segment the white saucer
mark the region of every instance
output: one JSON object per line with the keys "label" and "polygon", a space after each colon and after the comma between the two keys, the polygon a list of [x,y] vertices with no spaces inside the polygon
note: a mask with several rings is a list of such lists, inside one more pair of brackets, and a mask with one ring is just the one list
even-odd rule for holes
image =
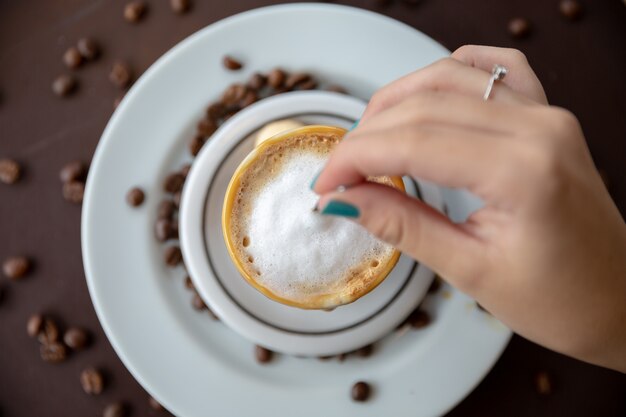
{"label": "white saucer", "polygon": [[[163,247],[152,238],[157,206],[162,197],[161,184],[165,175],[188,160],[186,145],[205,107],[229,83],[247,78],[252,71],[269,69],[277,65],[321,74],[321,78],[341,84],[360,97],[368,98],[377,87],[446,55],[445,49],[421,33],[388,18],[354,8],[316,4],[272,6],[238,15],[203,29],[168,52],[141,77],[123,101],[106,128],[93,160],[83,206],[82,229],[83,256],[87,279],[94,306],[105,331],[120,358],[147,391],[178,416],[383,416],[440,415],[458,403],[487,373],[509,340],[510,330],[476,309],[472,300],[446,286],[436,297],[428,298],[425,306],[435,319],[425,330],[392,334],[377,344],[377,352],[369,359],[350,358],[344,363],[281,356],[268,366],[257,365],[252,356],[253,345],[223,324],[193,311],[189,305],[190,294],[182,286],[183,270],[169,271],[162,263]],[[443,196],[452,218],[462,219],[477,205],[463,193],[445,191]],[[374,385],[374,395],[367,404],[353,403],[349,398],[350,385],[357,380],[367,380]],[[133,210],[125,202],[126,190],[135,185],[143,187],[148,198],[142,207]],[[220,66],[223,54],[232,54],[248,64],[240,73],[227,72]]]}

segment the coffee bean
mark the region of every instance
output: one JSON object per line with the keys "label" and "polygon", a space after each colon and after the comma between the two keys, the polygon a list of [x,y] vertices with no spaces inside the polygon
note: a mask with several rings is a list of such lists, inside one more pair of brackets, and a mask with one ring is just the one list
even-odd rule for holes
{"label": "coffee bean", "polygon": [[372,344],[371,344],[360,348],[361,349],[356,350],[355,353],[358,356],[363,357],[367,357],[371,356],[374,350],[374,348]]}
{"label": "coffee bean", "polygon": [[85,164],[79,161],[75,161],[67,163],[63,166],[59,174],[60,179],[62,183],[74,181],[84,182],[86,178],[87,174],[87,168]]}
{"label": "coffee bean", "polygon": [[270,350],[256,344],[255,349],[255,357],[258,363],[262,363],[263,364],[268,363],[272,360],[273,356],[273,351]]}
{"label": "coffee bean", "polygon": [[163,190],[169,193],[174,193],[181,190],[184,184],[185,178],[179,173],[174,172],[168,175],[165,179],[163,183]]}
{"label": "coffee bean", "polygon": [[170,6],[173,11],[179,14],[182,14],[186,12],[190,9],[191,5],[190,0],[170,0]]}
{"label": "coffee bean", "polygon": [[16,183],[20,179],[21,173],[21,167],[16,161],[9,159],[3,158],[5,159],[0,159],[0,182],[10,185]]}
{"label": "coffee bean", "polygon": [[92,61],[96,59],[100,54],[100,48],[99,44],[92,39],[84,37],[78,40],[77,44],[77,48],[80,54],[84,59],[88,61]]}
{"label": "coffee bean", "polygon": [[180,172],[181,175],[186,178],[187,177],[189,172],[191,168],[191,164],[186,164],[181,167]]}
{"label": "coffee bean", "polygon": [[165,410],[164,408],[157,400],[150,396],[148,400],[149,405],[152,409],[157,411],[161,411]]}
{"label": "coffee bean", "polygon": [[71,327],[65,331],[63,338],[65,345],[72,349],[77,351],[85,349],[89,343],[89,334],[83,329],[75,327]]}
{"label": "coffee bean", "polygon": [[223,57],[223,66],[229,70],[233,70],[234,71],[239,70],[243,67],[242,63],[231,56],[227,55]]}
{"label": "coffee bean", "polygon": [[170,200],[162,200],[158,208],[158,212],[157,213],[158,219],[166,219],[171,220],[173,216],[175,208],[174,203]]}
{"label": "coffee bean", "polygon": [[113,403],[106,406],[103,413],[103,417],[123,417],[127,416],[127,407],[123,404],[119,402],[115,402],[117,403]]}
{"label": "coffee bean", "polygon": [[124,16],[125,20],[131,23],[137,23],[143,18],[146,13],[147,9],[146,3],[142,1],[136,0],[138,1],[132,1],[126,4],[124,8]]}
{"label": "coffee bean", "polygon": [[583,13],[583,9],[580,3],[576,0],[561,0],[559,7],[561,14],[565,17],[570,20],[577,20],[581,17]]}
{"label": "coffee bean", "polygon": [[509,33],[516,38],[525,38],[530,34],[531,26],[530,22],[526,18],[517,17],[519,18],[514,18],[509,21],[508,26]]}
{"label": "coffee bean", "polygon": [[170,246],[165,249],[164,256],[165,263],[170,267],[174,267],[178,265],[182,262],[182,252],[178,246]]}
{"label": "coffee bean", "polygon": [[2,269],[5,276],[13,280],[18,280],[24,277],[29,271],[31,267],[31,263],[27,257],[21,256],[15,256],[7,258],[3,263]]}
{"label": "coffee bean", "polygon": [[297,88],[300,90],[312,90],[316,88],[318,84],[316,80],[312,79],[309,80],[298,85]]}
{"label": "coffee bean", "polygon": [[199,311],[206,309],[207,307],[203,300],[202,299],[199,295],[200,294],[195,293],[192,298],[192,304],[193,308]]}
{"label": "coffee bean", "polygon": [[67,357],[67,349],[63,344],[56,342],[46,344],[42,344],[40,347],[40,355],[43,360],[50,363],[58,363],[64,361]]}
{"label": "coffee bean", "polygon": [[66,66],[70,69],[77,69],[81,65],[83,60],[82,56],[76,47],[69,47],[63,55],[63,61]]}
{"label": "coffee bean", "polygon": [[145,194],[144,194],[143,190],[137,187],[133,187],[127,192],[126,196],[126,200],[129,205],[133,207],[137,207],[141,205],[143,202],[145,198]]}
{"label": "coffee bean", "polygon": [[552,379],[548,373],[544,371],[540,371],[535,376],[535,386],[538,393],[542,395],[550,395],[553,391],[553,386]]}
{"label": "coffee bean", "polygon": [[189,146],[189,150],[192,156],[197,156],[200,151],[205,143],[206,143],[206,137],[205,137],[201,135],[195,135],[193,139],[190,141]]}
{"label": "coffee bean", "polygon": [[341,94],[348,94],[348,92],[344,87],[337,85],[331,85],[326,88],[326,91],[333,92]]}
{"label": "coffee bean", "polygon": [[307,73],[293,73],[286,78],[285,83],[284,82],[285,87],[292,89],[297,86],[301,84],[310,80],[311,79],[311,75]]}
{"label": "coffee bean", "polygon": [[210,119],[204,118],[198,123],[197,127],[197,131],[198,135],[200,135],[206,138],[210,137],[216,131],[217,127],[216,122]]}
{"label": "coffee bean", "polygon": [[116,86],[120,88],[124,88],[128,87],[131,82],[132,78],[132,72],[130,68],[126,63],[120,61],[116,61],[113,65],[111,70],[109,74],[109,80]]}
{"label": "coffee bean", "polygon": [[37,337],[42,330],[44,320],[42,314],[35,314],[31,315],[27,322],[27,333],[31,338]]}
{"label": "coffee bean", "polygon": [[60,97],[66,97],[73,93],[77,87],[77,83],[76,79],[72,76],[68,75],[60,75],[53,81],[52,85],[52,89],[55,94]]}
{"label": "coffee bean", "polygon": [[267,83],[267,77],[260,73],[257,72],[253,74],[252,75],[247,83],[247,87],[253,90],[257,91],[262,89]]}
{"label": "coffee bean", "polygon": [[173,198],[173,200],[172,200],[175,205],[176,208],[179,209],[182,196],[182,191],[177,191],[179,192],[174,193]]}
{"label": "coffee bean", "polygon": [[425,311],[419,308],[412,312],[408,319],[408,321],[414,329],[421,329],[429,325],[431,321],[430,315]]}
{"label": "coffee bean", "polygon": [[243,108],[247,107],[254,103],[258,100],[258,96],[256,92],[251,90],[249,90],[241,101],[240,103],[240,107]]}
{"label": "coffee bean", "polygon": [[81,372],[80,377],[80,382],[83,389],[85,393],[92,395],[99,395],[103,390],[104,384],[104,380],[102,375],[97,369],[93,368],[87,368]]}
{"label": "coffee bean", "polygon": [[71,181],[63,184],[63,190],[62,188],[63,197],[69,202],[76,204],[82,203],[84,194],[85,184],[80,181]]}
{"label": "coffee bean", "polygon": [[239,103],[245,96],[248,90],[246,86],[242,84],[236,83],[229,86],[225,91],[222,96],[221,101],[224,106],[228,108],[231,108]]}
{"label": "coffee bean", "polygon": [[364,402],[369,398],[371,391],[370,385],[367,382],[359,381],[352,386],[351,392],[351,396],[354,401],[360,402]]}
{"label": "coffee bean", "polygon": [[441,279],[439,276],[435,276],[428,289],[427,292],[430,294],[436,293],[441,287]]}
{"label": "coffee bean", "polygon": [[38,341],[42,344],[46,345],[48,344],[57,343],[59,339],[59,330],[57,324],[52,319],[48,318],[44,318],[42,326],[38,334]]}
{"label": "coffee bean", "polygon": [[159,242],[164,242],[174,237],[173,229],[171,220],[167,218],[162,218],[157,220],[155,224],[155,236]]}
{"label": "coffee bean", "polygon": [[286,72],[279,68],[275,68],[269,72],[267,78],[267,82],[272,88],[277,89],[283,86],[284,83],[287,76]]}
{"label": "coffee bean", "polygon": [[195,289],[195,287],[192,280],[188,275],[185,279],[184,284],[185,282],[185,287],[188,289]]}
{"label": "coffee bean", "polygon": [[209,119],[216,123],[217,123],[217,121],[223,117],[226,112],[226,108],[221,102],[217,102],[212,104],[208,107],[206,112]]}

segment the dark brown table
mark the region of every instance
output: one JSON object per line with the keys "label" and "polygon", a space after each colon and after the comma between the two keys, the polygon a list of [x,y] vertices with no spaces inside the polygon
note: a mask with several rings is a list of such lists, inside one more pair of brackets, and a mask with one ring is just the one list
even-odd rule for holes
{"label": "dark brown table", "polygon": [[[58,173],[61,166],[74,159],[89,161],[113,109],[112,102],[119,93],[106,78],[114,58],[126,59],[138,75],[167,50],[193,32],[213,22],[238,12],[278,2],[258,0],[232,1],[194,1],[193,11],[181,17],[172,13],[166,0],[148,0],[150,8],[145,21],[133,26],[122,19],[123,1],[85,0],[0,0],[0,157],[12,157],[23,163],[26,172],[21,182],[13,186],[0,185],[0,259],[18,252],[30,255],[36,262],[34,272],[19,283],[0,278],[4,295],[0,303],[0,416],[97,416],[110,401],[124,400],[132,407],[132,415],[160,415],[148,407],[147,396],[119,361],[101,330],[88,294],[81,261],[80,242],[80,208],[63,201]],[[580,119],[597,165],[607,173],[611,191],[623,214],[626,208],[626,5],[620,0],[584,0],[585,14],[578,22],[569,22],[558,13],[558,0],[463,0],[424,0],[414,7],[398,0],[382,8],[375,0],[340,2],[370,8],[412,25],[452,49],[467,43],[513,46],[524,51],[543,83],[552,103],[571,109]],[[554,416],[626,416],[626,375],[588,365],[549,351],[515,336],[499,362],[473,393],[449,414],[453,416],[483,415]],[[39,357],[37,342],[27,336],[25,326],[30,313],[41,311],[57,317],[62,325],[79,325],[91,330],[95,338],[91,348],[58,365],[43,363]],[[90,36],[100,41],[105,51],[101,59],[77,72],[82,87],[73,98],[62,101],[51,93],[51,80],[66,71],[60,59],[63,52],[81,36]],[[79,371],[90,365],[106,370],[107,388],[101,396],[91,397],[83,393],[78,380]],[[509,18],[526,16],[533,24],[531,37],[514,41],[506,31]],[[553,378],[553,394],[543,397],[536,392],[533,379],[537,371],[547,371]]]}

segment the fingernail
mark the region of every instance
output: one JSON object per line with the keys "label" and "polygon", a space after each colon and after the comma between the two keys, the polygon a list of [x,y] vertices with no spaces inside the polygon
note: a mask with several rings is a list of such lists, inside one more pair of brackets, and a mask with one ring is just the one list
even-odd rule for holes
{"label": "fingernail", "polygon": [[315,175],[310,184],[310,189],[313,190],[317,181],[317,180],[321,173],[321,171]]}
{"label": "fingernail", "polygon": [[357,119],[354,123],[350,128],[348,131],[349,132],[355,129],[358,125],[360,121],[360,119]]}
{"label": "fingernail", "polygon": [[357,207],[351,204],[344,202],[335,200],[331,200],[323,209],[321,212],[322,215],[330,215],[343,217],[354,218],[359,218],[360,213]]}

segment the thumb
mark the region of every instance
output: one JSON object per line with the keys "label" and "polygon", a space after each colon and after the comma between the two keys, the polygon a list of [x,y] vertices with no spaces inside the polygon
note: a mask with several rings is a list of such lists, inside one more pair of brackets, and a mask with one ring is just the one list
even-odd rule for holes
{"label": "thumb", "polygon": [[340,192],[334,191],[321,196],[318,207],[322,215],[331,215],[349,218],[364,226],[373,235],[423,263],[451,281],[456,281],[472,270],[480,253],[480,242],[459,225],[453,223],[443,214],[421,201],[391,187],[371,182],[364,182]]}

